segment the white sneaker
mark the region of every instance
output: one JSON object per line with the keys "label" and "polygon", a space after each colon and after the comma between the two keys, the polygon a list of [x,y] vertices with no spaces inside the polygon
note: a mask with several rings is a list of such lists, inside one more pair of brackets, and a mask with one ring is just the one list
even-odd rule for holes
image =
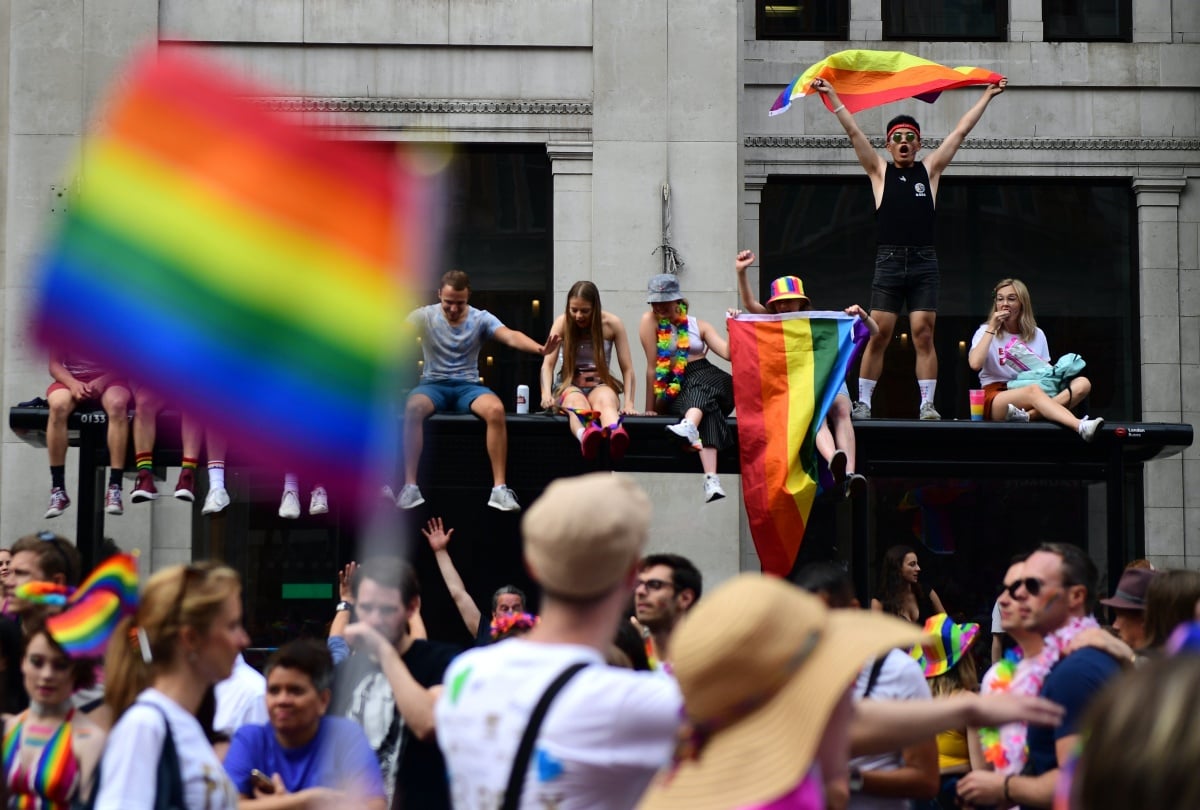
{"label": "white sneaker", "polygon": [[301,511],[297,492],[287,490],[283,494],[278,512],[280,518],[293,520],[299,518]]}
{"label": "white sneaker", "polygon": [[210,489],[206,497],[202,510],[202,514],[214,514],[223,511],[231,502],[230,496],[225,488],[221,487],[220,488]]}
{"label": "white sneaker", "polygon": [[674,425],[668,425],[665,429],[687,442],[690,450],[697,451],[701,450],[703,446],[696,426],[689,421],[685,419]]}
{"label": "white sneaker", "polygon": [[1011,422],[1029,422],[1030,418],[1028,412],[1010,403],[1007,407],[1006,421]]}
{"label": "white sneaker", "polygon": [[1091,442],[1099,428],[1103,423],[1104,419],[1099,417],[1092,419],[1086,416],[1080,421],[1078,429],[1079,435],[1087,442]]}
{"label": "white sneaker", "polygon": [[924,401],[920,403],[919,419],[925,421],[940,421],[941,418],[939,413],[935,408],[932,402],[928,401]]}
{"label": "white sneaker", "polygon": [[704,485],[705,499],[706,503],[725,498],[726,494],[722,487],[718,476],[714,474],[706,474],[704,478]]}
{"label": "white sneaker", "polygon": [[396,505],[398,509],[408,510],[412,509],[424,503],[425,500],[418,486],[414,484],[405,484],[396,500]]}
{"label": "white sneaker", "polygon": [[380,496],[382,500],[394,501],[396,500],[396,496],[390,485],[384,484],[380,490]]}
{"label": "white sneaker", "polygon": [[329,513],[327,490],[323,487],[317,486],[312,491],[310,499],[309,515],[319,515]]}
{"label": "white sneaker", "polygon": [[493,488],[487,505],[500,511],[511,512],[520,511],[521,507],[513,491],[505,485],[501,485]]}

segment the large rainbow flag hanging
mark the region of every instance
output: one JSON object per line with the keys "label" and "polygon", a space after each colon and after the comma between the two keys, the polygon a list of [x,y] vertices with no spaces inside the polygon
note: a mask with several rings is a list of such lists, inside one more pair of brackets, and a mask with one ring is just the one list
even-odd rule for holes
{"label": "large rainbow flag hanging", "polygon": [[764,572],[786,577],[796,560],[818,485],[815,437],[856,354],[866,342],[868,331],[862,320],[837,312],[803,312],[777,315],[742,315],[728,322],[739,440],[743,494],[751,531]]}
{"label": "large rainbow flag hanging", "polygon": [[378,442],[401,357],[400,325],[411,301],[410,286],[424,276],[436,238],[431,211],[432,179],[416,157],[376,144],[335,140],[268,111],[253,99],[272,94],[228,76],[191,56],[153,52],[143,55],[117,84],[104,114],[83,145],[77,190],[45,258],[35,319],[36,334],[47,348],[86,356],[164,395],[167,401],[226,434],[235,455],[259,463],[319,474],[326,487],[355,483]]}
{"label": "large rainbow flag hanging", "polygon": [[[949,67],[903,52],[856,49],[837,52],[809,67],[788,85],[771,107],[769,115],[774,116],[786,111],[795,99],[817,93],[809,87],[814,78],[823,78],[832,85],[850,113],[913,97],[931,104],[944,90],[977,85],[997,84],[1003,77],[999,74],[979,67]],[[821,96],[828,109],[833,109],[826,95]]]}

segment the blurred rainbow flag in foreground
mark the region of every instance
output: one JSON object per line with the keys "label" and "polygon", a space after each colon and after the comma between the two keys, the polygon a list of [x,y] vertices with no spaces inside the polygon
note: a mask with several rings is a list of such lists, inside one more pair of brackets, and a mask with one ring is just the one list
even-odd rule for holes
{"label": "blurred rainbow flag in foreground", "polygon": [[235,455],[250,461],[320,475],[324,485],[342,489],[359,483],[385,424],[401,356],[400,325],[410,303],[409,287],[424,278],[437,240],[431,213],[434,181],[417,155],[362,142],[336,141],[275,115],[253,99],[271,94],[223,74],[192,56],[151,51],[115,84],[104,115],[83,144],[78,189],[45,256],[34,323],[38,340],[49,349],[86,356],[161,394],[173,405],[227,435]]}
{"label": "blurred rainbow flag in foreground", "polygon": [[[795,99],[816,93],[809,85],[815,78],[823,78],[832,85],[849,112],[853,113],[887,103],[914,97],[929,103],[934,102],[943,90],[998,83],[1003,77],[999,74],[977,67],[948,67],[904,52],[857,49],[837,52],[809,67],[788,85],[771,107],[769,116],[784,113]],[[821,96],[828,109],[833,109],[826,96]]]}
{"label": "blurred rainbow flag in foreground", "polygon": [[135,612],[138,605],[138,578],[136,553],[120,553],[105,560],[75,589],[47,582],[31,582],[18,586],[13,593],[16,598],[39,604],[64,605],[64,611],[46,618],[46,626],[50,636],[73,658],[95,658],[103,655],[108,642],[120,619]]}
{"label": "blurred rainbow flag in foreground", "polygon": [[837,312],[803,312],[786,314],[743,315],[728,321],[739,443],[743,494],[749,525],[764,572],[787,577],[799,551],[818,486],[816,435],[856,354],[865,343],[869,332],[862,320]]}

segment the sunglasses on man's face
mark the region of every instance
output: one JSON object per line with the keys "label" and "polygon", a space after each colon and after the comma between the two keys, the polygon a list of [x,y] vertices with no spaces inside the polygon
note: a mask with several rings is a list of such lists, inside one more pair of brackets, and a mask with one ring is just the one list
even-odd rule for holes
{"label": "sunglasses on man's face", "polygon": [[903,132],[896,132],[892,134],[891,139],[893,143],[899,144],[904,142],[913,143],[917,138],[916,133],[911,131],[905,131]]}
{"label": "sunglasses on man's face", "polygon": [[1036,597],[1044,584],[1044,580],[1031,577],[1018,579],[1010,583],[1003,584],[1000,589],[1001,593],[1007,591],[1011,599],[1017,599],[1017,591],[1023,586],[1030,596]]}
{"label": "sunglasses on man's face", "polygon": [[649,592],[656,592],[668,587],[674,588],[673,583],[658,579],[639,579],[636,587],[643,587]]}

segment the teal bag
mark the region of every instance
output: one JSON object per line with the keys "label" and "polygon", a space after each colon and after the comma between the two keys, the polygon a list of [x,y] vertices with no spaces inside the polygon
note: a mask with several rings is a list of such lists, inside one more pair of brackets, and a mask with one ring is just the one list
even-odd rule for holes
{"label": "teal bag", "polygon": [[1066,353],[1053,364],[1019,373],[1017,377],[1007,383],[1009,390],[1030,385],[1039,385],[1051,398],[1066,389],[1071,379],[1077,377],[1086,366],[1085,361],[1077,353]]}

